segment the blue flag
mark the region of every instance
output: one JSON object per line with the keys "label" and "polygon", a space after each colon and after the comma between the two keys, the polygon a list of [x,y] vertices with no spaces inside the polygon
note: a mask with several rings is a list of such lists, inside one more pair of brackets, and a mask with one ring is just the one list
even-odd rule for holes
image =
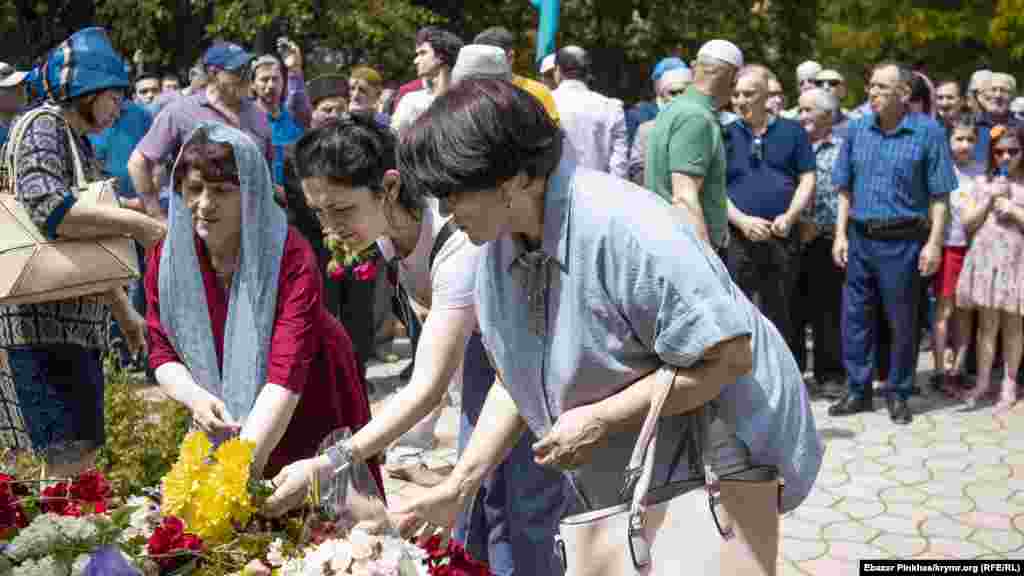
{"label": "blue flag", "polygon": [[560,11],[560,0],[529,0],[534,8],[538,10],[540,14],[536,42],[536,60],[538,64],[547,56],[555,52],[555,41],[559,23]]}

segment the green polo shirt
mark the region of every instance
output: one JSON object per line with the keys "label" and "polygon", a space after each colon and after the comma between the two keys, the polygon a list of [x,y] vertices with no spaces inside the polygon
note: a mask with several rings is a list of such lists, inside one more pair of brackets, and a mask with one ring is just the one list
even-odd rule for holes
{"label": "green polo shirt", "polygon": [[703,178],[703,186],[700,196],[706,224],[712,244],[716,247],[724,246],[727,238],[726,158],[718,116],[713,107],[713,99],[692,86],[659,112],[649,137],[645,168],[645,186],[667,200],[672,201],[671,173],[676,172]]}

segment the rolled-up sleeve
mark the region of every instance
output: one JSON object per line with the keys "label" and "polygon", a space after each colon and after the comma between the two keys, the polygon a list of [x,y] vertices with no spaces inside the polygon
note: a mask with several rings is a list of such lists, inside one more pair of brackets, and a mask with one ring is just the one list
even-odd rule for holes
{"label": "rolled-up sleeve", "polygon": [[298,241],[293,230],[287,242],[281,265],[276,318],[271,339],[267,376],[267,381],[281,386],[296,394],[301,394],[309,378],[318,347],[317,342],[317,321],[321,303],[321,281],[316,258],[308,244],[304,240]]}
{"label": "rolled-up sleeve", "polygon": [[33,222],[46,237],[52,240],[57,238],[57,230],[67,213],[77,200],[72,192],[74,169],[65,121],[54,115],[46,114],[35,117],[26,128],[16,152],[17,172],[16,197],[29,214]]}
{"label": "rolled-up sleeve", "polygon": [[751,334],[749,320],[737,299],[736,288],[728,279],[728,275],[720,261],[706,254],[696,237],[683,231],[682,226],[671,226],[672,230],[655,232],[644,238],[637,238],[624,229],[607,237],[606,278],[612,293],[619,294],[621,310],[636,337],[666,363],[681,367],[689,367],[700,361],[708,350],[721,342]]}
{"label": "rolled-up sleeve", "polygon": [[159,293],[159,277],[160,257],[162,250],[162,242],[147,253],[146,264],[146,271],[144,279],[144,289],[146,300],[146,332],[148,355],[150,367],[153,371],[167,363],[180,363],[181,361],[170,340],[165,329],[161,323]]}

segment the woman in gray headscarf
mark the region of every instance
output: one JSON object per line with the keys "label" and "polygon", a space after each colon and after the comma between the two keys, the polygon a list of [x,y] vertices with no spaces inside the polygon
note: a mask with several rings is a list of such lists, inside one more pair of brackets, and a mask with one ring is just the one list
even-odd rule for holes
{"label": "woman in gray headscarf", "polygon": [[314,455],[322,439],[343,426],[356,430],[369,420],[369,405],[347,333],[322,304],[323,287],[316,256],[303,236],[288,226],[285,212],[273,201],[273,185],[266,162],[256,144],[242,132],[222,124],[202,124],[186,139],[174,168],[168,236],[150,255],[146,273],[147,321],[151,364],[162,390],[191,409],[195,423],[216,441],[237,434],[256,443],[254,470],[272,477],[283,465]]}

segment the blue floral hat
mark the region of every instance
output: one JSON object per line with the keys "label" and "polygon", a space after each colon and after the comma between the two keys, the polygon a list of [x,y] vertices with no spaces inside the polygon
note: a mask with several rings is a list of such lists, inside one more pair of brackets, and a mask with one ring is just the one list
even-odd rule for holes
{"label": "blue floral hat", "polygon": [[126,90],[130,88],[130,80],[124,61],[114,49],[105,30],[99,27],[92,27],[78,31],[50,52],[40,72],[44,90],[48,98],[55,102],[64,102],[83,95],[108,89],[121,89]]}

